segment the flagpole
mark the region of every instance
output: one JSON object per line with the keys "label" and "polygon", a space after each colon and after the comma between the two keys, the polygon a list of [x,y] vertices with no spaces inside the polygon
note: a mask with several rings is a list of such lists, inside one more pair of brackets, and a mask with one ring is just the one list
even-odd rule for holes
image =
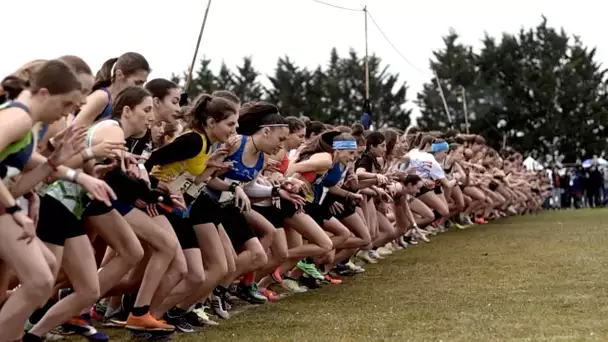
{"label": "flagpole", "polygon": [[444,108],[449,122],[450,128],[453,128],[453,123],[452,118],[449,112],[449,108],[447,104],[441,84],[439,80],[439,78],[435,70],[433,70],[433,71],[441,99],[444,105]]}
{"label": "flagpole", "polygon": [[364,62],[365,68],[365,100],[369,100],[369,76],[368,55],[368,21],[367,8],[365,5],[363,9],[364,14],[365,32],[365,58]]}
{"label": "flagpole", "polygon": [[465,125],[466,129],[466,133],[468,136],[469,132],[468,112],[468,111],[466,95],[466,91],[464,87],[462,87],[462,92],[463,106]]}
{"label": "flagpole", "polygon": [[208,0],[208,3],[205,12],[203,20],[199,33],[195,49],[190,66],[188,71],[188,75],[184,87],[184,91],[186,94],[188,90],[192,81],[192,75],[197,56],[202,38],[208,15],[212,0]]}

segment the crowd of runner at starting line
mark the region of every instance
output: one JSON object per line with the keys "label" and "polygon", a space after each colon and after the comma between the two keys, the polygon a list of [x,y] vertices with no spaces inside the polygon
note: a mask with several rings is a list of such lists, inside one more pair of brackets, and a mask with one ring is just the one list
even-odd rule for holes
{"label": "crowd of runner at starting line", "polygon": [[546,176],[522,169],[522,154],[512,151],[497,151],[485,145],[483,137],[455,132],[421,132],[414,127],[404,133],[390,128],[368,132],[359,124],[334,127],[304,118],[282,117],[276,105],[264,101],[244,102],[228,90],[199,95],[186,106],[179,85],[165,79],[148,80],[150,66],[141,54],[130,52],[107,61],[95,76],[84,61],[74,55],[28,63],[2,81],[0,115],[0,236],[1,280],[0,339],[4,341],[41,341],[72,332],[96,341],[109,340],[104,327],[122,327],[141,337],[155,337],[176,331],[191,332],[205,325],[217,325],[206,309],[223,319],[229,318],[232,295],[257,305],[279,299],[273,288],[298,294],[325,284],[340,284],[342,277],[364,272],[363,263],[374,263],[409,245],[430,241],[430,237],[451,228],[464,228],[503,216],[537,212],[548,193]]}

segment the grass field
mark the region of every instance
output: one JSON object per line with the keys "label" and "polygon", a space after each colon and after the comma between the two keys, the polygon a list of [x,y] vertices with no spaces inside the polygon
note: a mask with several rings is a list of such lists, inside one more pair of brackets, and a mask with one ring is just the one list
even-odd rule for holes
{"label": "grass field", "polygon": [[[196,334],[175,334],[173,340],[182,341],[367,341],[375,340],[420,341],[608,341],[608,250],[608,210],[581,210],[560,212],[547,212],[537,216],[506,219],[462,231],[452,231],[438,236],[429,244],[419,245],[398,252],[380,264],[366,267],[368,272],[352,278],[346,278],[343,284],[327,286],[321,289],[283,299],[279,302],[250,308],[213,328],[207,328]],[[112,332],[113,340],[129,340],[129,336],[121,332]]]}

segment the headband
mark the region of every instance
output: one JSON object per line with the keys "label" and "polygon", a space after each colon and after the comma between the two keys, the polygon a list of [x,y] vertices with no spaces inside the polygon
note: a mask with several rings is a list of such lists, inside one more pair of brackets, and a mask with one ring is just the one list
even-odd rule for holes
{"label": "headband", "polygon": [[264,125],[261,125],[260,128],[267,127],[289,127],[288,124],[268,124]]}
{"label": "headband", "polygon": [[332,148],[335,150],[356,150],[357,146],[356,141],[352,140],[337,140],[339,141],[334,141],[332,144]]}
{"label": "headband", "polygon": [[431,152],[435,152],[448,151],[449,149],[449,145],[446,141],[438,143],[433,143],[431,146]]}

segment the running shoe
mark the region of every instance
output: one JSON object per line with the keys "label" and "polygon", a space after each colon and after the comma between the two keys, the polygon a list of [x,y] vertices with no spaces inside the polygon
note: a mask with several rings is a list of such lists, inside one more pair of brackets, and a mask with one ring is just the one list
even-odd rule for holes
{"label": "running shoe", "polygon": [[167,324],[173,325],[178,331],[185,333],[190,333],[196,331],[195,327],[190,324],[186,319],[186,311],[177,309],[172,309],[167,312],[163,317]]}
{"label": "running shoe", "polygon": [[107,308],[106,307],[102,301],[98,301],[93,305],[89,311],[89,313],[92,319],[98,322],[99,322],[103,323],[105,320],[105,316]]}
{"label": "running shoe", "polygon": [[376,260],[381,260],[386,258],[380,254],[377,250],[378,249],[373,249],[368,252],[371,258],[375,259]]}
{"label": "running shoe", "polygon": [[323,274],[317,269],[316,265],[312,263],[308,263],[303,260],[301,260],[297,263],[296,267],[301,270],[306,274],[316,279],[323,280],[324,278]]}
{"label": "running shoe", "polygon": [[125,328],[139,336],[146,335],[154,336],[158,334],[163,335],[169,334],[174,332],[176,328],[175,326],[166,323],[155,318],[148,312],[148,313],[142,316],[134,316],[133,314],[129,314],[126,323]]}
{"label": "running shoe", "polygon": [[293,279],[287,278],[286,277],[281,285],[284,288],[290,292],[295,293],[302,293],[307,291],[307,288],[299,285],[297,281]]}
{"label": "running shoe", "polygon": [[397,241],[398,245],[402,247],[404,249],[406,249],[408,247],[408,243],[406,241],[404,236],[401,236]]}
{"label": "running shoe", "polygon": [[363,261],[370,264],[374,264],[378,262],[376,259],[372,258],[369,251],[365,250],[361,250],[356,254],[357,258],[358,258]]}
{"label": "running shoe", "polygon": [[365,269],[362,267],[357,265],[351,260],[349,260],[345,265],[350,269],[357,274],[359,274],[365,272]]}
{"label": "running shoe", "polygon": [[121,308],[119,308],[112,311],[106,311],[106,313],[103,317],[101,322],[104,327],[117,328],[122,328],[126,326],[127,321],[129,314]]}
{"label": "running shoe", "polygon": [[223,319],[229,319],[230,315],[227,310],[226,305],[222,297],[218,296],[212,294],[210,297],[211,307],[214,313],[219,317]]}
{"label": "running shoe", "polygon": [[306,274],[305,274],[300,277],[299,281],[305,286],[309,289],[316,289],[321,287],[322,285],[322,280],[312,277]]}
{"label": "running shoe", "polygon": [[392,251],[391,251],[387,248],[383,246],[384,247],[379,247],[376,251],[377,254],[382,258],[388,257],[388,256],[392,255]]}
{"label": "running shoe", "polygon": [[266,303],[268,299],[260,293],[259,288],[256,282],[252,282],[252,283],[246,286],[239,284],[235,293],[237,297],[252,304],[262,304]]}
{"label": "running shoe", "polygon": [[258,291],[260,291],[260,294],[264,296],[269,301],[278,301],[279,299],[279,295],[275,292],[267,288],[262,288]]}
{"label": "running shoe", "polygon": [[206,308],[207,307],[203,306],[199,308],[196,308],[190,312],[186,315],[186,318],[189,323],[195,326],[197,326],[195,322],[199,322],[200,323],[204,326],[204,325],[211,326],[216,326],[220,324],[212,319],[211,320],[205,310]]}
{"label": "running shoe", "polygon": [[341,284],[342,282],[342,280],[335,278],[331,277],[329,274],[325,274],[324,277],[325,281],[329,282],[329,283],[334,285]]}
{"label": "running shoe", "polygon": [[62,325],[63,331],[69,332],[80,335],[86,338],[90,341],[99,342],[104,342],[109,340],[109,335],[103,332],[97,331],[90,322],[90,318],[87,313],[87,315],[82,315],[78,317],[74,317],[66,323]]}

